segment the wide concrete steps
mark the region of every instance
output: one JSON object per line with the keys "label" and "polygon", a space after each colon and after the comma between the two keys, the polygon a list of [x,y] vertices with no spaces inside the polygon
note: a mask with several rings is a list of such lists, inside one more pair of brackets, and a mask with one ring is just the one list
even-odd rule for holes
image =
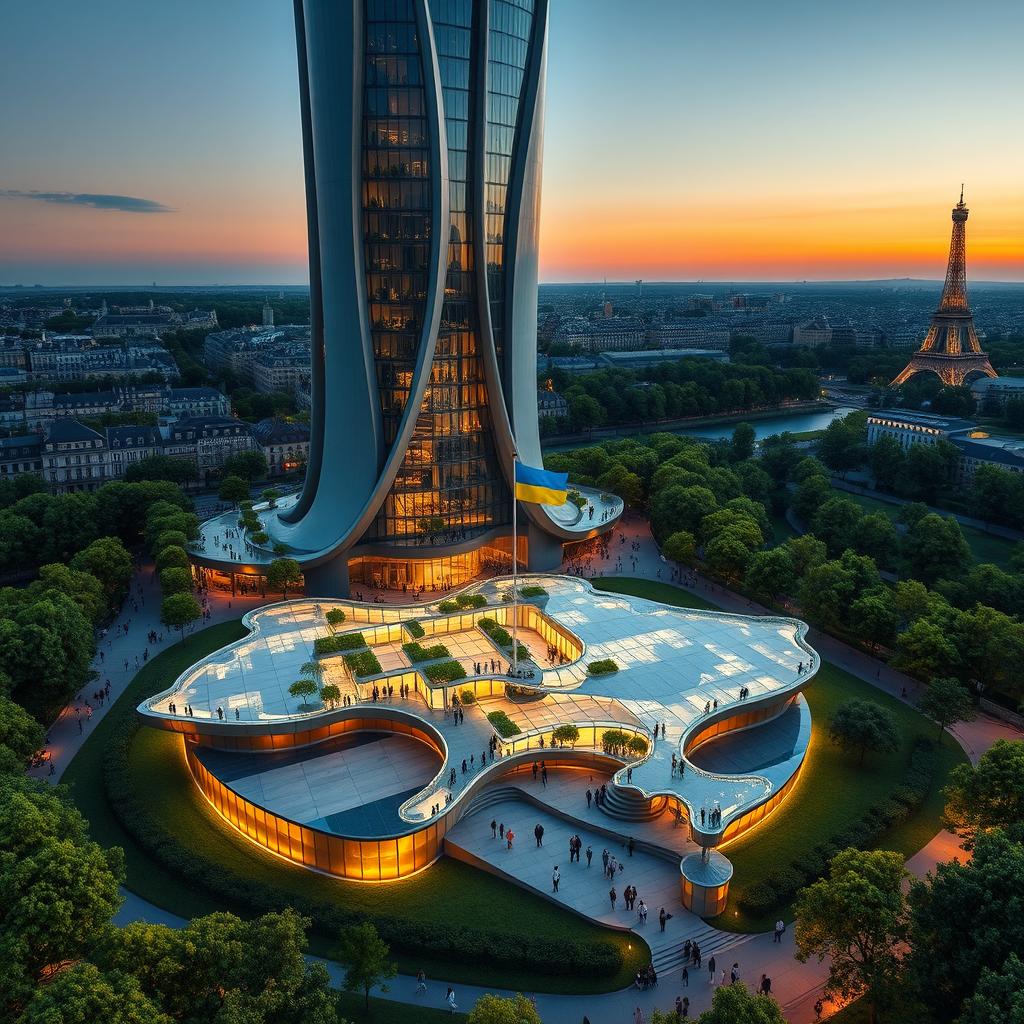
{"label": "wide concrete steps", "polygon": [[653,820],[665,811],[668,802],[666,797],[645,798],[635,793],[621,789],[612,784],[607,790],[607,794],[600,806],[603,813],[618,820],[629,822],[639,822]]}

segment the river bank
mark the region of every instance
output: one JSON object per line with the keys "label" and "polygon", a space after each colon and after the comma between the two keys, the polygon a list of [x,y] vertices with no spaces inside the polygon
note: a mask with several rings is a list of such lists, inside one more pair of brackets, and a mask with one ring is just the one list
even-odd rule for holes
{"label": "river bank", "polygon": [[544,451],[556,451],[597,444],[607,441],[656,433],[669,432],[713,440],[730,437],[735,424],[746,421],[754,427],[756,440],[782,432],[803,433],[823,430],[834,420],[854,411],[852,407],[838,405],[830,401],[817,400],[776,407],[704,417],[694,417],[660,421],[654,423],[617,425],[574,434],[554,435],[541,441]]}

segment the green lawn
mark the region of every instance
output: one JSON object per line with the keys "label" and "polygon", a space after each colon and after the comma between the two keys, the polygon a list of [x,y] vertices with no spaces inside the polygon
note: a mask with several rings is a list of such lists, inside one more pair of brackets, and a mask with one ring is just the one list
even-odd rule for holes
{"label": "green lawn", "polygon": [[[371,996],[369,1013],[365,1009],[365,1002],[362,996],[352,993],[340,992],[337,999],[339,1015],[350,1024],[439,1024],[465,1021],[468,1017],[463,1013],[452,1014],[447,1010],[434,1005],[407,1004]],[[428,979],[428,992],[425,999],[432,1003],[440,1003],[444,995],[442,988],[435,982],[432,986]]]}
{"label": "green lawn", "polygon": [[[812,715],[812,736],[804,771],[794,790],[765,822],[725,849],[740,883],[732,894],[724,916],[714,923],[729,930],[761,932],[770,928],[778,914],[758,918],[743,913],[736,905],[735,897],[742,888],[762,880],[778,868],[788,865],[795,857],[862,816],[866,809],[899,785],[915,739],[922,734],[934,739],[937,727],[909,706],[831,664],[824,663],[805,693]],[[863,769],[859,768],[854,757],[841,752],[828,737],[828,720],[837,706],[849,698],[870,699],[890,709],[897,717],[903,742],[900,751],[890,755],[870,755]],[[928,843],[941,828],[940,819],[943,808],[942,789],[946,775],[953,765],[966,761],[966,756],[953,738],[944,733],[936,779],[928,798],[916,815],[881,838],[879,847],[897,850],[908,857]],[[618,578],[594,581],[596,586],[684,607],[693,607],[691,595],[671,586],[643,580]]]}
{"label": "green lawn", "polygon": [[670,584],[658,581],[619,577],[597,577],[590,581],[596,589],[618,594],[625,594],[676,606],[701,610],[719,610],[717,606],[697,596]]}
{"label": "green lawn", "polygon": [[[977,563],[993,563],[1005,568],[1008,564],[1015,542],[985,532],[971,526],[961,525],[961,529],[974,558]],[[895,522],[902,506],[870,497],[835,489],[835,493],[856,503],[869,513],[881,512]]]}
{"label": "green lawn", "polygon": [[[626,986],[650,953],[634,936],[593,925],[541,898],[446,857],[413,879],[373,885],[342,881],[289,864],[245,839],[215,814],[196,787],[184,761],[178,735],[144,727],[136,735],[131,750],[132,776],[172,835],[237,876],[270,882],[279,888],[356,911],[417,919],[442,919],[450,924],[508,930],[510,941],[528,943],[531,937],[612,942],[620,947],[625,965],[618,974],[599,981],[572,976],[558,977],[491,968],[484,954],[472,963],[436,962],[395,951],[395,959],[404,974],[422,968],[428,975],[467,983],[566,993],[616,990]],[[191,917],[225,909],[244,913],[244,905],[231,906],[159,866],[122,826],[106,801],[102,779],[103,741],[113,730],[115,715],[132,715],[139,700],[168,686],[178,674],[199,658],[245,633],[238,621],[206,629],[151,660],[107,716],[101,721],[65,774],[75,801],[89,821],[93,836],[104,846],[120,846],[125,850],[127,887],[149,901],[180,916]],[[311,952],[331,958],[335,948],[331,936],[311,933]]]}

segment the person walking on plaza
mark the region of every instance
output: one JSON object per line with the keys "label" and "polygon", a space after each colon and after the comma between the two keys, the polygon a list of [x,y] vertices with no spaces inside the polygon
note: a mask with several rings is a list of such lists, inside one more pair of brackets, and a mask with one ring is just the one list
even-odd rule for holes
{"label": "person walking on plaza", "polygon": [[491,825],[492,833],[492,838],[497,836],[497,824],[496,820],[492,819]]}
{"label": "person walking on plaza", "polygon": [[536,845],[539,849],[543,845],[542,840],[543,840],[544,828],[539,822],[535,827],[535,833]]}
{"label": "person walking on plaza", "polygon": [[588,869],[591,865],[591,862],[593,854],[593,849],[589,844],[586,851],[586,855],[588,864]]}
{"label": "person walking on plaza", "polygon": [[553,872],[552,876],[552,880],[553,892],[556,893],[558,892],[560,878],[560,874],[558,866],[556,865]]}
{"label": "person walking on plaza", "polygon": [[449,986],[446,995],[446,1002],[452,1015],[457,1011],[458,1007],[456,1000],[454,989]]}
{"label": "person walking on plaza", "polygon": [[681,979],[681,983],[683,987],[688,987],[689,980],[689,976],[688,967],[684,964],[682,970]]}
{"label": "person walking on plaza", "polygon": [[785,922],[780,918],[775,924],[773,941],[776,943],[781,943],[782,935],[785,930]]}
{"label": "person walking on plaza", "polygon": [[418,995],[425,995],[427,990],[425,980],[425,973],[421,968],[417,973],[417,986],[415,994]]}
{"label": "person walking on plaza", "polygon": [[588,810],[590,809],[593,797],[591,790],[588,788],[586,792],[586,798]]}
{"label": "person walking on plaza", "polygon": [[666,927],[666,923],[669,916],[666,911],[665,907],[661,907],[659,915],[660,931],[665,932]]}
{"label": "person walking on plaza", "polygon": [[613,885],[609,892],[609,896],[612,912],[616,909],[617,894],[616,890]]}
{"label": "person walking on plaza", "polygon": [[709,985],[714,985],[716,962],[714,955],[712,955],[708,962],[708,967]]}
{"label": "person walking on plaza", "polygon": [[506,832],[507,850],[511,851],[513,847],[514,834],[512,830],[508,829]]}

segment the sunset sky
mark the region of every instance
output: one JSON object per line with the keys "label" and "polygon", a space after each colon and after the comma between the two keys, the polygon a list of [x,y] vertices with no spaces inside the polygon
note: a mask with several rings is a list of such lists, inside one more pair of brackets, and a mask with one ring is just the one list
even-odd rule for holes
{"label": "sunset sky", "polygon": [[[972,4],[902,0],[831,3],[814,0],[695,2],[691,0],[551,0],[542,234],[542,280],[766,280],[942,277],[951,210],[964,180],[968,205],[968,272],[973,280],[1024,280],[1024,4],[981,0]],[[303,283],[308,278],[292,9],[289,0],[40,0],[32,4],[0,0],[0,284]]]}

